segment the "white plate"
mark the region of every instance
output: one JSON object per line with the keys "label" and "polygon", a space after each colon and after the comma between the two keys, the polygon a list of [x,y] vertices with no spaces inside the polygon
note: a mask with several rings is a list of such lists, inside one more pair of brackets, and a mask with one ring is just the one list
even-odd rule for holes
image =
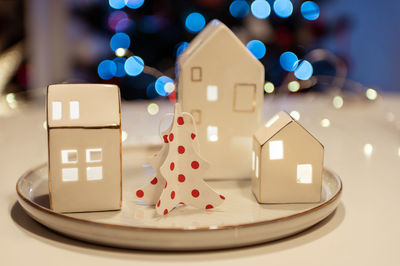
{"label": "white plate", "polygon": [[123,151],[123,207],[120,211],[65,214],[56,213],[49,209],[47,165],[42,165],[24,174],[17,182],[18,201],[31,217],[49,228],[71,237],[89,242],[118,247],[140,249],[163,250],[198,250],[227,248],[243,246],[266,242],[289,236],[304,230],[326,218],[329,214],[333,212],[339,203],[342,187],[340,178],[328,170],[324,170],[322,201],[316,204],[283,204],[261,205],[257,203],[250,189],[250,180],[209,181],[210,186],[227,197],[223,205],[213,210],[199,210],[186,206],[179,207],[167,215],[161,217],[156,215],[154,208],[138,204],[134,201],[133,196],[137,188],[149,180],[154,171],[146,163],[148,157],[160,148],[156,146],[126,147]]}

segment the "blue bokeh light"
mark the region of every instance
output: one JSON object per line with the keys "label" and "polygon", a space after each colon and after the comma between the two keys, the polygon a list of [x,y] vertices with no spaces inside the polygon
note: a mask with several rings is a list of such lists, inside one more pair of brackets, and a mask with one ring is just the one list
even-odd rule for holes
{"label": "blue bokeh light", "polygon": [[137,9],[141,7],[143,5],[144,1],[145,0],[126,0],[128,1],[124,0],[126,1],[126,6],[132,9]]}
{"label": "blue bokeh light", "polygon": [[311,1],[305,1],[301,6],[301,12],[304,18],[311,21],[316,20],[319,16],[320,12],[319,7],[315,2]]}
{"label": "blue bokeh light", "polygon": [[118,50],[116,49],[121,48],[128,49],[130,45],[130,39],[128,35],[126,33],[119,32],[115,34],[114,34],[111,39],[110,42],[110,46],[113,51]]}
{"label": "blue bokeh light", "polygon": [[242,18],[246,16],[249,12],[249,5],[246,1],[242,0],[236,0],[232,2],[229,8],[229,10],[232,16],[236,18]]}
{"label": "blue bokeh light", "polygon": [[144,68],[144,63],[143,59],[138,56],[130,56],[125,62],[124,67],[127,74],[131,76],[136,76],[142,73]]}
{"label": "blue bokeh light", "polygon": [[192,33],[196,33],[200,31],[204,28],[206,22],[204,16],[201,14],[197,12],[196,12],[189,14],[186,18],[185,22],[185,26],[188,31]]}
{"label": "blue bokeh light", "polygon": [[246,46],[249,51],[258,59],[260,59],[264,57],[266,53],[266,48],[263,42],[262,42],[258,40],[252,40],[248,42]]}
{"label": "blue bokeh light", "polygon": [[306,61],[307,60],[302,60],[294,72],[295,77],[301,80],[307,80],[312,76],[313,72],[313,68],[310,62]]}
{"label": "blue bokeh light", "polygon": [[189,43],[187,42],[181,42],[180,44],[179,42],[176,52],[176,57],[179,57],[186,48],[188,47]]}
{"label": "blue bokeh light", "polygon": [[166,76],[162,76],[158,78],[157,79],[155,83],[155,88],[157,93],[161,96],[168,96],[169,94],[169,93],[165,91],[165,85],[170,82],[173,83],[175,82],[170,78]]}
{"label": "blue bokeh light", "polygon": [[251,5],[251,12],[253,15],[255,17],[259,19],[263,19],[267,18],[270,14],[271,10],[270,4],[265,0],[255,0]]}
{"label": "blue bokeh light", "polygon": [[115,9],[120,9],[125,7],[125,0],[109,0],[109,3],[110,7],[114,8]]}
{"label": "blue bokeh light", "polygon": [[287,71],[293,71],[296,67],[298,63],[298,57],[292,52],[285,52],[281,54],[280,59],[280,64],[283,69]]}
{"label": "blue bokeh light", "polygon": [[122,57],[118,57],[114,59],[113,58],[113,63],[114,62],[116,66],[116,70],[115,75],[117,77],[124,77],[126,74],[124,66],[126,60],[127,59]]}
{"label": "blue bokeh light", "polygon": [[116,73],[117,68],[115,63],[113,61],[109,60],[103,60],[98,66],[97,70],[99,77],[105,80],[111,79]]}
{"label": "blue bokeh light", "polygon": [[273,5],[274,12],[275,12],[277,16],[284,18],[286,18],[290,16],[292,14],[293,10],[293,6],[290,0],[275,0],[274,4]]}

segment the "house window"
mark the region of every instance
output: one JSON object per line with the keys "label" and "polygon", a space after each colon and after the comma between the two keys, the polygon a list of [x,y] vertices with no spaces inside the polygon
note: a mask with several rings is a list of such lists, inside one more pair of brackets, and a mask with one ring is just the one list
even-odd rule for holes
{"label": "house window", "polygon": [[256,178],[260,177],[259,176],[259,158],[260,157],[256,156],[256,160],[255,171]]}
{"label": "house window", "polygon": [[62,171],[62,181],[66,182],[77,181],[78,179],[78,168],[63,168]]}
{"label": "house window", "polygon": [[191,112],[190,112],[192,115],[194,119],[196,124],[200,124],[201,122],[201,110],[197,110],[197,109],[195,110],[191,110]]}
{"label": "house window", "polygon": [[207,88],[207,100],[210,101],[217,101],[218,99],[218,86],[212,85],[208,85]]}
{"label": "house window", "polygon": [[195,82],[203,81],[202,80],[202,71],[201,67],[192,67],[191,70],[191,80]]}
{"label": "house window", "polygon": [[103,167],[99,166],[97,167],[87,167],[87,180],[91,181],[94,180],[99,180],[103,179],[102,168]]}
{"label": "house window", "polygon": [[216,126],[208,126],[207,129],[207,137],[208,141],[213,142],[219,141],[218,140],[218,127]]}
{"label": "house window", "polygon": [[268,128],[269,127],[276,122],[279,118],[279,117],[280,116],[276,115],[274,116],[267,122],[265,126]]}
{"label": "house window", "polygon": [[57,101],[53,102],[52,103],[52,120],[61,120],[62,116],[62,103]]}
{"label": "house window", "polygon": [[254,112],[256,103],[256,85],[254,84],[236,84],[234,90],[234,97],[233,110],[236,112]]}
{"label": "house window", "polygon": [[269,154],[270,160],[274,160],[283,159],[283,141],[279,140],[275,141],[270,141],[269,144]]}
{"label": "house window", "polygon": [[312,183],[312,165],[310,164],[298,164],[297,167],[297,183],[310,184]]}
{"label": "house window", "polygon": [[70,119],[73,120],[79,119],[80,115],[79,106],[79,102],[77,101],[70,101]]}
{"label": "house window", "polygon": [[61,159],[63,164],[76,164],[78,160],[78,157],[77,150],[61,150]]}
{"label": "house window", "polygon": [[252,155],[252,169],[254,172],[255,168],[255,153],[253,150]]}
{"label": "house window", "polygon": [[86,162],[91,163],[97,162],[101,162],[102,160],[102,149],[100,148],[96,148],[94,149],[86,149]]}

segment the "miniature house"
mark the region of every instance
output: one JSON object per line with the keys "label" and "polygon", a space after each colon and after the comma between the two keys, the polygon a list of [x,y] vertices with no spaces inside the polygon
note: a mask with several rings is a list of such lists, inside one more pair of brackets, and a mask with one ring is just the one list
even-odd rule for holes
{"label": "miniature house", "polygon": [[183,111],[189,112],[194,116],[198,129],[198,135],[201,151],[205,158],[211,162],[211,166],[205,178],[248,178],[251,174],[251,137],[260,125],[262,121],[264,67],[247,49],[231,30],[217,20],[212,20],[192,41],[178,59],[178,78],[177,83],[178,101],[182,106]]}
{"label": "miniature house", "polygon": [[320,202],[321,196],[324,149],[323,145],[303,127],[288,114],[284,112],[280,112],[271,118],[265,125],[258,129],[254,135],[252,158],[252,189],[259,203],[299,203]]}
{"label": "miniature house", "polygon": [[49,177],[50,205],[52,209],[58,212],[74,212],[112,210],[120,209],[122,197],[121,160],[121,125],[119,88],[114,85],[88,84],[61,84],[48,86],[47,99],[48,149],[49,161]]}

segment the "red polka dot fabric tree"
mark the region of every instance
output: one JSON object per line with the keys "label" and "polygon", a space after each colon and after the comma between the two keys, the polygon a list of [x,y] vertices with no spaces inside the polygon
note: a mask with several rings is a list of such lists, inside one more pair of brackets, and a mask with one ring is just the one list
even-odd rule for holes
{"label": "red polka dot fabric tree", "polygon": [[203,175],[209,167],[209,163],[199,155],[199,146],[192,122],[187,115],[181,112],[180,104],[176,104],[175,109],[173,123],[165,135],[163,135],[164,145],[158,155],[154,157],[152,165],[157,171],[156,182],[154,179],[148,184],[136,191],[136,197],[145,202],[156,205],[157,214],[166,215],[178,205],[183,204],[206,210],[212,209],[220,205],[225,199],[225,197],[215,192],[203,179]]}

